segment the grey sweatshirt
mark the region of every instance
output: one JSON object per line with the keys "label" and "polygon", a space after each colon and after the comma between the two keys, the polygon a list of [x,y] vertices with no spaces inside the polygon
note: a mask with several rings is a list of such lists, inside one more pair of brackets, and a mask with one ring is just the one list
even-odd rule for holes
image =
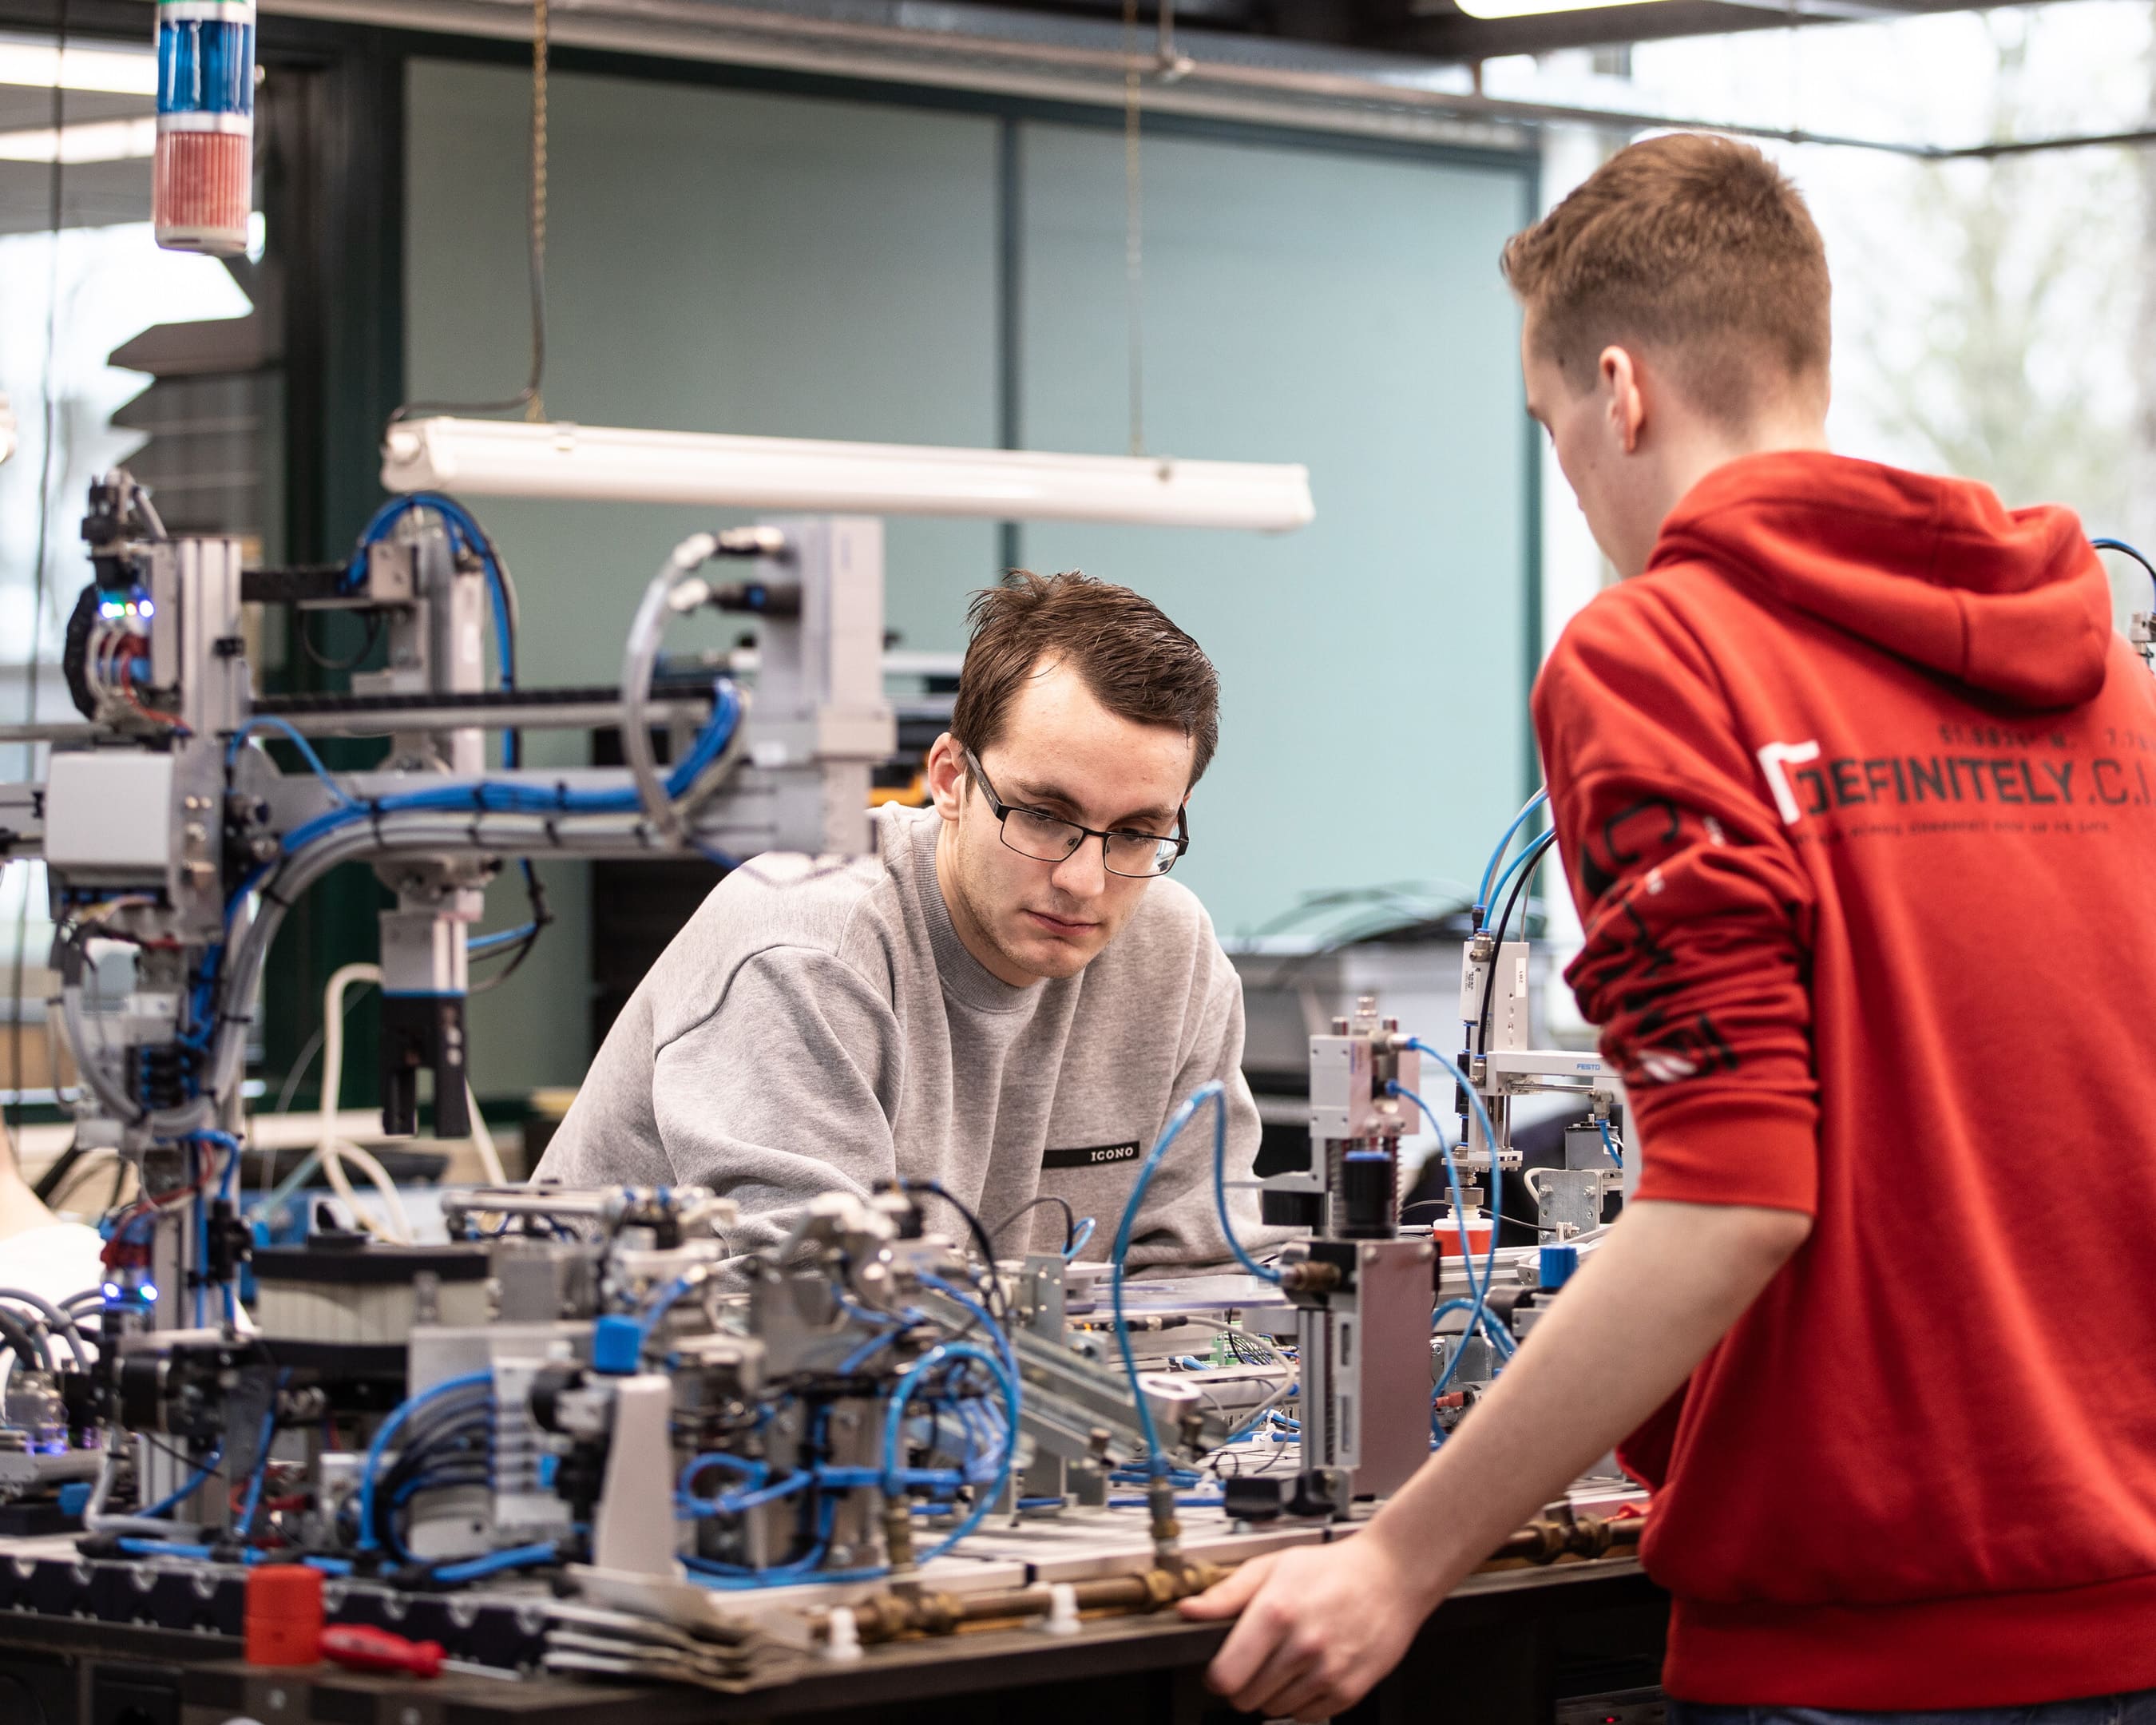
{"label": "grey sweatshirt", "polygon": [[[1055,1194],[1097,1225],[1085,1256],[1105,1257],[1141,1159],[1178,1102],[1209,1079],[1228,1085],[1228,1181],[1247,1181],[1260,1132],[1255,1107],[1240,1070],[1245,1024],[1240,983],[1195,896],[1171,879],[1152,881],[1119,935],[1077,976],[1016,988],[995,978],[966,950],[952,924],[934,867],[938,814],[890,808],[878,816],[879,854],[844,864],[781,855],[760,858],[721,881],[647,974],[612,1029],[536,1174],[572,1184],[700,1183],[738,1201],[744,1216],[729,1244],[744,1252],[783,1240],[796,1205],[827,1189],[863,1193],[894,1176],[937,1180],[978,1213],[1004,1255],[1061,1248],[1062,1212],[1047,1204],[1003,1226],[1035,1197]],[[1130,1264],[1215,1262],[1229,1257],[1211,1193],[1213,1132],[1209,1104],[1165,1156],[1134,1229]],[[1255,1192],[1229,1191],[1238,1237],[1250,1246],[1279,1237],[1260,1229]],[[937,1232],[962,1226],[930,1199],[923,1201]]]}

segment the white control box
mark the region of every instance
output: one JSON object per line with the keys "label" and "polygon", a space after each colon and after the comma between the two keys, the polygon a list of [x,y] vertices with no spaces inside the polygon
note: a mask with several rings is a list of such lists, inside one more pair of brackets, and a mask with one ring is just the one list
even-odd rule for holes
{"label": "white control box", "polygon": [[50,759],[45,788],[44,857],[53,870],[116,878],[162,881],[169,873],[174,843],[176,761],[171,754],[129,750],[55,753]]}
{"label": "white control box", "polygon": [[1528,942],[1518,942],[1505,943],[1489,961],[1476,962],[1471,945],[1463,947],[1460,1015],[1464,1024],[1480,1024],[1486,1004],[1489,1013],[1487,1043],[1482,1045],[1482,1052],[1522,1050],[1531,1046],[1529,981],[1531,947]]}

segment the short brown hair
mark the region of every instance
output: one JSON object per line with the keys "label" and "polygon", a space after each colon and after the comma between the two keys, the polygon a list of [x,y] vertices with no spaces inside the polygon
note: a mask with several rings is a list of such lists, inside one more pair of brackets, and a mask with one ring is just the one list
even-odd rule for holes
{"label": "short brown hair", "polygon": [[971,634],[952,711],[952,734],[978,754],[998,741],[1009,708],[1023,683],[1046,660],[1068,664],[1108,711],[1136,722],[1179,728],[1194,744],[1190,784],[1203,776],[1218,740],[1218,677],[1205,654],[1152,602],[1132,590],[1071,572],[1047,576],[1014,569],[1003,586],[976,593],[968,612]]}
{"label": "short brown hair", "polygon": [[[1556,363],[1576,392],[1590,388],[1605,347],[1632,341],[1667,351],[1686,399],[1726,424],[1743,424],[1760,408],[1763,389],[1790,382],[1825,382],[1830,357],[1830,284],[1823,243],[1799,192],[1757,148],[1722,136],[1681,132],[1632,144],[1601,166],[1537,224],[1508,240],[1501,261],[1507,279],[1533,317],[1535,348]],[[1762,360],[1787,372],[1780,380],[1761,376]]]}

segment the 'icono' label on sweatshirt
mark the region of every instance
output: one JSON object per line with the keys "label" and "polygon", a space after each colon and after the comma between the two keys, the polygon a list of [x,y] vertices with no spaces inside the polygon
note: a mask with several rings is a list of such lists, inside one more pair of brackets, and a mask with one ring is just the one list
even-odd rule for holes
{"label": "'icono' label on sweatshirt", "polygon": [[1045,1168],[1074,1168],[1099,1167],[1134,1161],[1139,1158],[1141,1145],[1134,1140],[1119,1143],[1094,1147],[1045,1149],[1041,1166]]}

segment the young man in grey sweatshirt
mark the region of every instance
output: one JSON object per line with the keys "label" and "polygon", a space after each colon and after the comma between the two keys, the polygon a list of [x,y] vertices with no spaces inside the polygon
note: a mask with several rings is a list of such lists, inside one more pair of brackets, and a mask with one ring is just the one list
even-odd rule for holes
{"label": "young man in grey sweatshirt", "polygon": [[[728,1237],[737,1252],[782,1241],[800,1204],[824,1190],[866,1191],[895,1178],[937,1181],[980,1216],[1002,1255],[1063,1249],[1070,1214],[1098,1223],[1086,1255],[1104,1256],[1142,1156],[1178,1104],[1208,1080],[1227,1086],[1227,1181],[1239,1239],[1264,1240],[1249,1179],[1260,1128],[1240,1065],[1245,1026],[1240,983],[1195,896],[1164,875],[1189,844],[1185,803],[1217,742],[1217,677],[1199,647],[1140,594],[1079,575],[1020,574],[977,598],[952,725],[927,759],[931,808],[880,812],[876,853],[842,867],[808,857],[764,856],[726,876],[647,974],[609,1033],[536,1175],[570,1183],[702,1183],[740,1203],[743,1219]],[[1212,1122],[1199,1117],[1165,1158],[1134,1230],[1130,1263],[1210,1263],[1229,1256],[1212,1199]]]}

